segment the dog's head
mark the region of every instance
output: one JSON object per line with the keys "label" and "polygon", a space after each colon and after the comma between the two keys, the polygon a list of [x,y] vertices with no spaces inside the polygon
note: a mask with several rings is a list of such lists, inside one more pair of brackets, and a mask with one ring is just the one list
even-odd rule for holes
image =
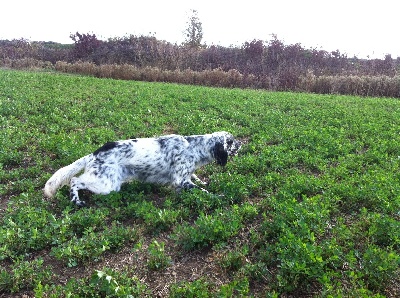
{"label": "dog's head", "polygon": [[214,157],[215,157],[217,163],[222,166],[225,166],[228,160],[228,156],[236,156],[241,146],[241,142],[235,139],[230,133],[222,131],[223,132],[216,132],[212,134],[212,135],[215,140],[215,144],[213,148]]}

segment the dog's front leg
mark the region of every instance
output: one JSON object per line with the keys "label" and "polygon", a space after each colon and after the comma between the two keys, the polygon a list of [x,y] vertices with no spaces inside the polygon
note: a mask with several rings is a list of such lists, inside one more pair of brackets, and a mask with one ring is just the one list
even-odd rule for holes
{"label": "dog's front leg", "polygon": [[193,174],[192,174],[191,178],[193,179],[198,183],[202,185],[207,185],[207,183],[201,180],[197,175]]}
{"label": "dog's front leg", "polygon": [[192,182],[191,180],[187,180],[185,181],[181,184],[180,189],[184,189],[189,190],[195,188],[199,189],[207,193],[210,193],[207,190],[201,187],[200,187]]}

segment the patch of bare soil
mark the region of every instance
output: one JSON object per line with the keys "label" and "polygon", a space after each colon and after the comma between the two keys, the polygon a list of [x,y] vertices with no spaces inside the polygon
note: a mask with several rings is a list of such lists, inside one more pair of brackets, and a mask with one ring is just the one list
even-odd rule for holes
{"label": "patch of bare soil", "polygon": [[[229,282],[228,276],[220,268],[213,259],[213,252],[209,250],[195,251],[182,254],[175,248],[173,243],[165,233],[155,238],[147,236],[144,238],[140,250],[133,247],[126,247],[120,252],[113,254],[108,254],[102,262],[94,264],[90,272],[96,269],[99,270],[106,267],[118,270],[128,269],[143,283],[147,285],[151,292],[153,297],[168,297],[169,290],[171,285],[184,281],[193,281],[205,276],[208,281],[216,285],[221,285]],[[171,257],[172,263],[166,269],[157,271],[151,270],[147,267],[148,256],[146,252],[149,245],[154,240],[165,243],[166,254]]]}

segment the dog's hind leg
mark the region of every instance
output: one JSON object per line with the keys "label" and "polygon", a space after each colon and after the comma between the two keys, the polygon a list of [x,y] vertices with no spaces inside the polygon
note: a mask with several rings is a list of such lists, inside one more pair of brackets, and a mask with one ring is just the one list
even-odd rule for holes
{"label": "dog's hind leg", "polygon": [[70,198],[73,203],[80,207],[82,207],[86,205],[85,201],[81,201],[79,197],[78,191],[82,189],[86,189],[96,194],[101,194],[105,195],[110,193],[112,191],[119,191],[121,186],[121,182],[120,177],[113,167],[104,167],[101,172],[101,174],[97,173],[86,172],[79,177],[75,177],[71,179]]}
{"label": "dog's hind leg", "polygon": [[78,191],[81,189],[86,189],[86,187],[85,183],[81,181],[81,179],[77,177],[73,177],[71,180],[70,189],[70,198],[71,202],[75,204],[79,207],[83,207],[86,205],[85,201],[82,201],[80,200]]}

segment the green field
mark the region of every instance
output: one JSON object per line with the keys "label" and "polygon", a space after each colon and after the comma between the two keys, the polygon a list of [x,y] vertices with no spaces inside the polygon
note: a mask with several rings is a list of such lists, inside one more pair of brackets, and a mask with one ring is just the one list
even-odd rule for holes
{"label": "green field", "polygon": [[[400,297],[400,100],[390,99],[210,88],[183,85],[112,80],[53,73],[0,70],[0,296],[27,295],[38,297],[153,297],[296,297],[304,295],[316,297]],[[42,189],[48,178],[58,169],[95,150],[106,142],[134,137],[151,137],[164,134],[202,134],[221,130],[227,130],[244,142],[242,149],[224,168],[211,164],[199,170],[198,176],[207,181],[210,194],[195,190],[177,194],[171,189],[155,185],[136,183],[125,185],[120,192],[104,196],[82,193],[88,208],[76,209],[68,199],[69,188],[63,187],[51,201],[43,198]]]}

